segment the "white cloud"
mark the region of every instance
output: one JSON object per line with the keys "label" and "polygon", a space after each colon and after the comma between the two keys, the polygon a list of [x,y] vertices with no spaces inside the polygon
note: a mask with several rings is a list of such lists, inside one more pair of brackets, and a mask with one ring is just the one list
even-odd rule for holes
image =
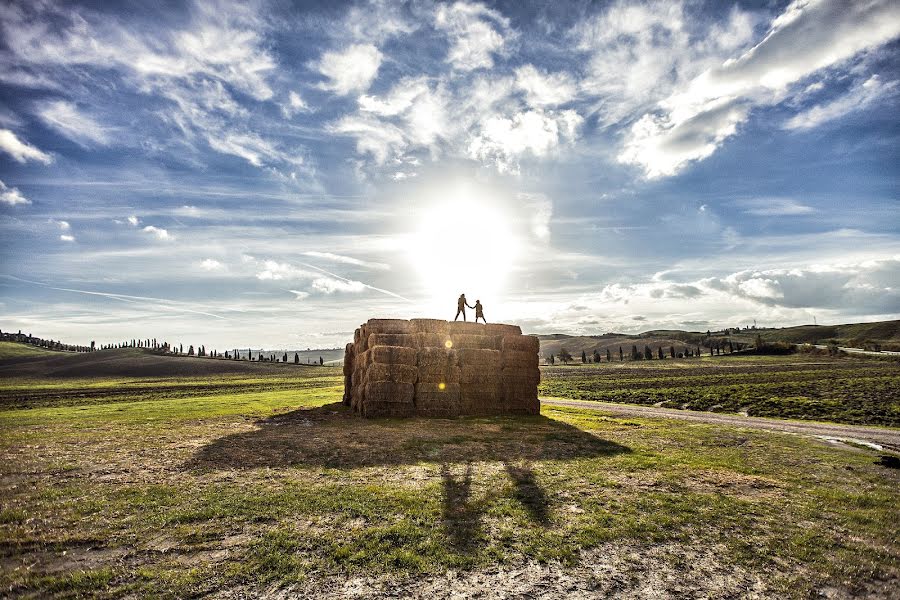
{"label": "white cloud", "polygon": [[305,291],[295,290],[287,290],[289,291],[295,295],[295,300],[303,300],[309,297],[310,293]]}
{"label": "white cloud", "polygon": [[154,235],[157,239],[167,241],[174,240],[174,236],[170,234],[166,229],[155,227],[157,226],[148,225],[143,228],[143,232]]}
{"label": "white cloud", "polygon": [[36,107],[36,115],[47,125],[61,134],[82,146],[88,146],[92,144],[107,145],[110,141],[108,129],[102,126],[91,117],[80,112],[73,103],[61,100],[41,103]]}
{"label": "white cloud", "polygon": [[127,218],[127,222],[132,226],[138,226],[140,222],[140,220],[137,216],[133,215],[128,217]]}
{"label": "white cloud", "polygon": [[391,155],[401,152],[407,145],[404,134],[397,126],[369,116],[358,116],[353,115],[344,117],[328,127],[334,133],[351,136],[356,139],[356,148],[358,153],[371,155],[377,164],[384,164]]}
{"label": "white cloud", "polygon": [[739,205],[743,208],[743,212],[756,216],[795,216],[811,214],[815,212],[815,209],[789,198],[762,198],[740,201]]}
{"label": "white cloud", "polygon": [[528,64],[516,69],[516,86],[525,92],[527,101],[531,107],[548,107],[561,105],[574,100],[577,95],[576,85],[573,79],[569,74],[564,72],[548,74],[540,71],[532,65]]}
{"label": "white cloud", "polygon": [[640,166],[649,178],[673,175],[691,162],[708,157],[729,137],[735,134],[754,106],[776,104],[790,95],[792,86],[816,71],[836,65],[863,51],[879,47],[900,35],[900,4],[887,0],[847,3],[840,0],[796,0],[774,19],[765,38],[753,48],[717,67],[708,69],[659,103],[660,111],[644,115],[628,132],[619,158],[620,162]]}
{"label": "white cloud", "polygon": [[358,281],[332,278],[333,277],[318,277],[312,281],[311,286],[313,290],[328,294],[338,292],[359,293],[364,291],[370,287]]}
{"label": "white cloud", "polygon": [[53,160],[52,156],[22,141],[11,131],[7,129],[0,129],[0,149],[8,154],[15,160],[20,163],[24,163],[31,159],[45,164],[50,164]]}
{"label": "white cloud", "polygon": [[755,17],[734,7],[723,22],[710,21],[708,17],[692,14],[697,7],[690,2],[667,0],[651,0],[639,3],[622,0],[611,4],[601,13],[578,24],[572,33],[578,49],[588,53],[589,58],[585,68],[587,76],[579,81],[580,91],[597,99],[595,108],[602,124],[608,125],[632,119],[634,115],[647,110],[707,68],[718,65],[735,51],[744,48],[752,39]]}
{"label": "white cloud", "polygon": [[56,221],[52,221],[61,229],[59,230],[67,231],[71,229],[70,223],[64,220],[60,220]]}
{"label": "white cloud", "polygon": [[225,270],[225,265],[217,260],[211,258],[207,258],[200,262],[200,268],[206,271],[214,272],[215,271],[221,271]]}
{"label": "white cloud", "polygon": [[317,65],[317,70],[330,81],[321,84],[323,88],[339,95],[347,95],[366,91],[374,80],[381,64],[383,57],[382,53],[373,44],[354,44],[341,51],[331,51],[323,54]]}
{"label": "white cloud", "polygon": [[552,153],[563,143],[574,140],[583,119],[574,110],[565,110],[557,113],[534,110],[515,114],[511,118],[501,117],[491,117],[485,121],[479,133],[469,144],[468,152],[471,157],[495,165],[500,172],[519,172],[518,160],[525,155],[543,157]]}
{"label": "white cloud", "polygon": [[18,189],[14,187],[10,188],[0,179],[0,203],[6,204],[10,206],[29,204],[31,204],[31,202],[28,198],[24,197]]}
{"label": "white cloud", "polygon": [[791,130],[801,130],[814,128],[826,122],[838,119],[850,113],[864,109],[884,97],[894,93],[897,88],[897,80],[883,83],[878,75],[873,75],[863,83],[854,87],[844,95],[827,103],[816,105],[795,115],[785,123],[784,128]]}
{"label": "white cloud", "polygon": [[[85,8],[75,8],[43,2],[6,13],[5,42],[21,69],[46,71],[52,68],[118,70],[122,75],[118,82],[142,94],[158,96],[170,101],[172,105],[156,113],[161,120],[174,126],[184,136],[175,143],[191,146],[198,139],[205,141],[216,151],[241,157],[258,166],[263,162],[295,162],[294,152],[279,151],[248,128],[250,114],[228,90],[232,89],[259,101],[269,100],[275,95],[266,79],[276,66],[265,35],[268,25],[253,3],[197,2],[188,7],[184,25],[170,28],[131,30],[126,24]],[[109,143],[119,141],[106,129],[84,119],[73,120],[73,114],[58,109],[46,115],[51,125],[78,142]],[[166,148],[172,144],[168,137],[156,145]]]}
{"label": "white cloud", "polygon": [[390,270],[390,265],[382,263],[366,261],[348,256],[336,254],[328,252],[310,251],[302,253],[306,256],[328,260],[334,262],[353,265],[378,270]]}
{"label": "white cloud", "polygon": [[[264,260],[262,266],[262,270],[256,274],[257,279],[262,280],[287,280],[310,279],[320,276],[316,272],[296,267],[287,263],[282,263],[272,260]],[[254,263],[253,259],[249,259]]]}
{"label": "white cloud", "polygon": [[451,5],[441,4],[435,13],[435,26],[446,33],[451,43],[446,60],[457,70],[466,71],[493,67],[493,54],[501,50],[506,42],[504,35],[509,35],[509,21],[498,12],[489,8],[482,4],[459,1]]}
{"label": "white cloud", "polygon": [[63,234],[59,236],[60,241],[70,242],[74,242],[75,240],[74,236],[67,234]]}
{"label": "white cloud", "polygon": [[287,118],[291,118],[295,114],[299,112],[311,112],[310,108],[300,95],[295,91],[290,91],[288,97],[287,103],[281,105],[282,114]]}

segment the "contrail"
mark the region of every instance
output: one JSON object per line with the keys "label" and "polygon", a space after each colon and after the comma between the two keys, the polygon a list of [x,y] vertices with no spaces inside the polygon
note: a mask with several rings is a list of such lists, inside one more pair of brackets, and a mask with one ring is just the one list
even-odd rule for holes
{"label": "contrail", "polygon": [[[412,303],[413,301],[388,290],[369,285],[362,282],[357,282],[369,289]],[[348,283],[353,283],[354,281],[331,272],[311,264],[301,262],[302,265],[314,269],[330,276],[344,281]]]}
{"label": "contrail", "polygon": [[63,291],[103,297],[129,303],[141,304],[137,301],[150,301],[160,303],[156,305],[160,309],[178,312],[187,312],[211,317],[224,320],[228,320],[226,317],[212,313],[200,311],[185,307],[181,303],[166,299],[101,292],[90,291],[77,289],[56,287],[45,283],[34,281],[24,279],[10,275],[4,275],[4,277],[22,282],[40,286],[59,291]]}

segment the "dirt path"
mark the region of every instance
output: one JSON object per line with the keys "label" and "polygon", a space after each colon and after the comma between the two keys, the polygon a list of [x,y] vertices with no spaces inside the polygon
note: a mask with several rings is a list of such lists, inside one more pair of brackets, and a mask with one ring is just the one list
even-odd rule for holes
{"label": "dirt path", "polygon": [[882,448],[900,452],[900,429],[828,423],[812,421],[808,422],[697,411],[663,408],[659,407],[575,400],[560,398],[541,398],[542,404],[574,407],[611,413],[624,416],[678,419],[682,420],[749,428],[804,435],[842,442],[854,442],[868,445],[873,444]]}

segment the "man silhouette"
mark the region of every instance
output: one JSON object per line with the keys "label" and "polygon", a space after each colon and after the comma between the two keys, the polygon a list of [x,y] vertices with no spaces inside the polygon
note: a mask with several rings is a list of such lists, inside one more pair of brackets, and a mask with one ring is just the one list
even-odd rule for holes
{"label": "man silhouette", "polygon": [[477,298],[476,303],[474,308],[476,313],[476,324],[479,318],[483,320],[486,325],[487,323],[483,313],[483,306]]}
{"label": "man silhouette", "polygon": [[476,308],[468,305],[464,293],[459,296],[458,302],[458,309],[454,321],[456,321],[461,313],[465,322],[466,318],[465,308]]}

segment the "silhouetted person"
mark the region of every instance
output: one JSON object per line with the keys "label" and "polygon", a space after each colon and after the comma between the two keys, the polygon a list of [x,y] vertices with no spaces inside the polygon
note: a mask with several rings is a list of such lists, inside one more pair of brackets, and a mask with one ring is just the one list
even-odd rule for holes
{"label": "silhouetted person", "polygon": [[478,322],[479,318],[483,320],[486,325],[487,323],[483,313],[483,307],[479,300],[477,300],[474,308],[476,313],[476,323]]}
{"label": "silhouetted person", "polygon": [[455,322],[461,313],[465,322],[466,318],[465,308],[476,308],[468,305],[464,293],[459,296],[458,302],[458,310],[454,319]]}

